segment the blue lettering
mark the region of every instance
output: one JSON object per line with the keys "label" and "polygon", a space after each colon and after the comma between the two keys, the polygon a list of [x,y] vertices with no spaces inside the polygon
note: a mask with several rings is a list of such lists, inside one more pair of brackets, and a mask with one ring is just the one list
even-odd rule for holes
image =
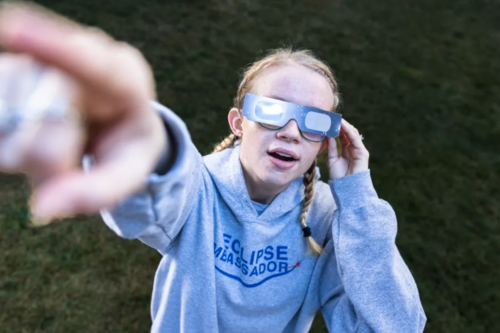
{"label": "blue lettering", "polygon": [[244,275],[247,275],[248,273],[248,268],[246,264],[242,264],[242,271]]}
{"label": "blue lettering", "polygon": [[216,251],[215,249],[214,255],[215,253],[215,258],[217,258],[221,252],[222,251],[222,247],[219,247]]}
{"label": "blue lettering", "polygon": [[244,254],[244,247],[241,247],[241,256],[240,256],[243,263],[248,263],[248,261],[243,258]]}
{"label": "blue lettering", "polygon": [[258,276],[257,266],[255,266],[252,271],[250,275],[250,277],[254,275],[257,275]]}
{"label": "blue lettering", "polygon": [[282,268],[286,273],[287,271],[287,262],[279,262],[279,272],[282,272]]}
{"label": "blue lettering", "polygon": [[224,250],[222,255],[220,259],[220,260],[225,261],[226,261],[227,257],[227,255],[226,250]]}
{"label": "blue lettering", "polygon": [[[287,246],[277,246],[277,260],[288,260],[288,258],[284,256],[288,255],[287,254]],[[281,268],[281,263],[280,266]]]}
{"label": "blue lettering", "polygon": [[257,253],[256,263],[257,265],[259,260],[263,255],[264,251],[263,250],[259,250]]}
{"label": "blue lettering", "polygon": [[262,262],[259,266],[259,274],[263,274],[264,273],[266,269],[266,265],[263,263]]}
{"label": "blue lettering", "polygon": [[270,272],[274,272],[276,270],[277,266],[276,262],[272,261],[270,261],[269,263],[268,261],[267,270]]}
{"label": "blue lettering", "polygon": [[235,262],[235,266],[239,268],[241,267],[241,261],[239,257],[237,257]]}
{"label": "blue lettering", "polygon": [[236,252],[234,253],[239,254],[239,250],[236,250],[236,245],[237,243],[239,248],[240,247],[240,243],[239,240],[235,239],[232,244],[232,248],[233,252]]}
{"label": "blue lettering", "polygon": [[250,265],[253,265],[255,255],[255,251],[252,251],[251,260],[250,261]]}
{"label": "blue lettering", "polygon": [[229,253],[227,260],[228,263],[231,263],[232,266],[233,262],[233,253]]}
{"label": "blue lettering", "polygon": [[265,250],[265,254],[266,254],[264,258],[265,260],[269,260],[273,259],[274,254],[273,253],[273,247],[271,246],[267,246]]}

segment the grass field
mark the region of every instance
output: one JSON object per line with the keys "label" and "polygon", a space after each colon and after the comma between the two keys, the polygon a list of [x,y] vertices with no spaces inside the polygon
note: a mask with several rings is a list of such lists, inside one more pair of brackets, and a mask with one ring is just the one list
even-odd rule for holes
{"label": "grass field", "polygon": [[[399,224],[397,244],[417,283],[428,319],[426,333],[461,333],[500,332],[500,286],[500,177],[498,172],[500,165],[500,5],[499,1],[467,0],[298,1],[265,1],[231,0],[151,1],[45,0],[40,3],[86,24],[98,26],[112,35],[141,49],[154,69],[160,101],[174,110],[185,120],[198,148],[205,153],[229,131],[226,116],[236,89],[240,69],[268,49],[286,45],[311,49],[333,67],[339,82],[343,101],[341,113],[362,132],[371,155],[370,165],[376,189],[395,209]],[[158,253],[139,242],[120,240],[95,216],[78,218],[38,229],[28,228],[26,201],[30,191],[21,177],[0,175],[0,332],[147,332],[150,326],[149,307],[153,277],[160,258]],[[319,314],[311,332],[327,332]]]}

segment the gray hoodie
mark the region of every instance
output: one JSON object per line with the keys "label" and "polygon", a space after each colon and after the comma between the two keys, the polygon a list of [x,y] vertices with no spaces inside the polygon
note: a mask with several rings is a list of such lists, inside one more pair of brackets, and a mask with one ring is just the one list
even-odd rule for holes
{"label": "gray hoodie", "polygon": [[307,254],[307,247],[299,222],[304,190],[301,177],[295,180],[267,206],[253,203],[249,197],[240,163],[238,146],[202,157],[193,144],[185,125],[173,112],[157,103],[152,104],[160,112],[175,142],[176,158],[172,168],[165,175],[151,174],[145,189],[129,198],[110,211],[101,211],[107,225],[121,237],[140,240],[159,251],[163,256],[155,276],[151,310],[153,323],[151,332],[308,332],[317,311],[321,309],[330,332],[356,332],[405,333],[422,332],[427,320],[420,301],[417,287],[395,244],[397,225],[395,213],[389,204],[378,197],[371,180],[369,170],[324,183],[320,179],[318,168],[314,198],[306,221],[315,240],[325,248],[321,256]]}

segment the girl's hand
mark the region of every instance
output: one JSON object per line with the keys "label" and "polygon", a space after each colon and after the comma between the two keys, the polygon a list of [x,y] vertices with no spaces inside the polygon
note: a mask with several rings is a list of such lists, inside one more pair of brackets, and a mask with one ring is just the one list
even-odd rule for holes
{"label": "girl's hand", "polygon": [[[72,104],[82,115],[85,121],[82,125],[60,122],[41,122],[35,126],[28,126],[7,135],[0,133],[0,150],[9,154],[0,155],[0,172],[24,172],[33,180],[35,187],[32,202],[33,213],[39,222],[47,222],[56,217],[65,217],[80,213],[93,213],[103,208],[111,207],[142,187],[148,174],[152,171],[167,144],[164,126],[159,116],[150,106],[150,100],[155,98],[154,80],[148,64],[139,52],[126,44],[117,42],[97,29],[86,28],[46,10],[27,4],[16,4],[11,2],[0,7],[0,47],[9,54],[0,54],[0,87],[9,87],[8,93],[0,89],[0,105],[4,105],[11,95],[5,94],[21,94],[28,70],[18,70],[26,64],[27,55],[39,63],[56,69],[73,84]],[[79,167],[83,153],[93,154],[96,164],[86,175]]]}
{"label": "girl's hand", "polygon": [[338,138],[341,144],[341,155],[338,149],[337,142],[335,138],[328,137],[327,161],[328,161],[329,176],[331,180],[337,179],[348,175],[368,170],[369,153],[362,142],[362,138],[357,129],[350,124],[344,119],[342,119],[340,134]]}

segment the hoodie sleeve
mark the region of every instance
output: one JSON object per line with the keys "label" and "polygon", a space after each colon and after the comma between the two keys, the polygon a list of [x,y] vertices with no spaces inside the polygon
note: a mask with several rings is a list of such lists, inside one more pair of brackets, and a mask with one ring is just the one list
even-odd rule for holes
{"label": "hoodie sleeve", "polygon": [[388,203],[378,198],[372,183],[369,170],[328,182],[338,208],[335,212],[332,227],[333,238],[326,247],[333,247],[324,254],[330,258],[322,258],[325,264],[320,277],[320,301],[324,318],[330,332],[387,333],[419,333],[423,331],[427,319],[421,304],[416,284],[408,268],[404,262],[395,244],[397,225],[395,213]]}
{"label": "hoodie sleeve", "polygon": [[[118,236],[129,239],[137,239],[165,254],[169,246],[181,230],[193,206],[202,181],[201,172],[202,157],[193,144],[186,126],[182,120],[169,109],[156,102],[152,102],[153,107],[162,116],[174,146],[174,160],[169,169],[165,174],[152,173],[148,178],[145,188],[122,202],[111,210],[102,210],[101,215],[104,221]],[[156,170],[161,170],[163,166],[158,166]]]}

